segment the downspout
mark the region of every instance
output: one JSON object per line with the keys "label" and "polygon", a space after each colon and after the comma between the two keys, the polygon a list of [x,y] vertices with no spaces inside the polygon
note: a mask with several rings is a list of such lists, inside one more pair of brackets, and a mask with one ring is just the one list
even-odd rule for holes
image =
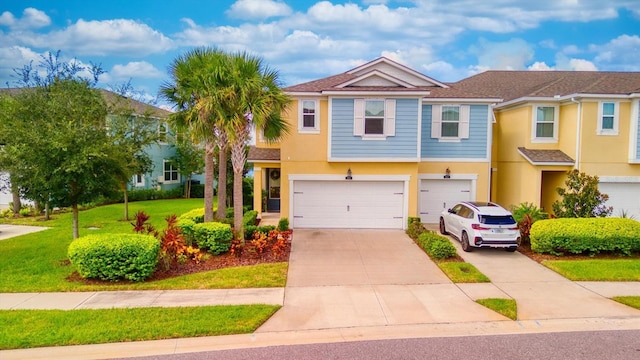
{"label": "downspout", "polygon": [[574,96],[570,99],[574,103],[578,104],[578,107],[576,123],[576,146],[575,161],[574,168],[580,171],[580,165],[581,131],[581,121],[582,109],[582,105],[581,101],[576,100]]}
{"label": "downspout", "polygon": [[493,158],[492,156],[493,152],[494,140],[495,142],[493,129],[495,124],[496,127],[497,121],[495,114],[495,107],[498,103],[493,103],[489,105],[490,114],[489,125],[488,154],[488,201],[493,201],[492,199],[493,195],[492,191],[493,177],[493,171],[492,162]]}

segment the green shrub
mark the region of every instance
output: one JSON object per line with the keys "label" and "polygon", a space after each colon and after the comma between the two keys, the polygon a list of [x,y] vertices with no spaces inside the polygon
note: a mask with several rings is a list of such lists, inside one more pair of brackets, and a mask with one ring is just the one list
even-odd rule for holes
{"label": "green shrub", "polygon": [[436,233],[429,231],[422,232],[417,238],[416,242],[429,256],[435,259],[440,259],[438,260],[454,257],[457,253],[454,245],[447,238],[440,235]]}
{"label": "green shrub", "polygon": [[208,250],[210,252],[217,255],[229,251],[233,237],[233,234],[230,225],[217,222],[208,222],[206,223],[201,223],[193,225],[195,241],[199,248]]}
{"label": "green shrub", "polygon": [[406,234],[411,238],[415,240],[417,239],[419,235],[426,231],[426,229],[422,223],[421,224],[421,219],[418,217],[409,217],[407,231],[406,229]]}
{"label": "green shrub", "polygon": [[84,278],[93,278],[114,281],[124,279],[134,281],[142,281],[153,273],[157,265],[160,248],[160,242],[154,237],[150,235],[134,234],[94,234],[75,239],[68,248],[68,255],[71,261],[77,268],[79,274]]}
{"label": "green shrub", "polygon": [[251,210],[244,213],[242,223],[244,228],[246,226],[256,225],[258,212],[254,210]]}
{"label": "green shrub", "polygon": [[543,253],[549,253],[559,255],[564,253],[581,254],[585,253],[596,254],[604,251],[628,255],[634,252],[640,252],[640,223],[634,220],[621,218],[564,218],[560,219],[541,220],[534,223],[531,229],[531,248],[534,252]]}
{"label": "green shrub", "polygon": [[[232,207],[227,207],[225,211],[225,217],[228,218],[233,219],[234,215],[234,208]],[[247,205],[243,206],[243,214],[245,214],[247,212],[252,210],[252,206],[250,205]]]}
{"label": "green shrub", "polygon": [[277,228],[278,231],[285,231],[289,230],[289,222],[288,218],[284,217],[285,218],[281,218],[278,223]]}
{"label": "green shrub", "polygon": [[548,214],[534,204],[532,203],[525,202],[511,208],[514,218],[517,222],[521,237],[521,244],[530,244],[530,231],[532,224],[539,220],[548,219]]}
{"label": "green shrub", "polygon": [[180,230],[180,232],[183,236],[185,240],[185,245],[190,246],[195,243],[195,232],[194,227],[197,223],[188,218],[179,218],[176,225]]}
{"label": "green shrub", "polygon": [[192,221],[197,224],[198,223],[203,223],[204,221],[204,215],[205,211],[204,208],[197,208],[199,209],[194,209],[183,214],[178,218],[179,222],[181,220],[185,220],[187,219]]}
{"label": "green shrub", "polygon": [[433,241],[430,246],[427,250],[427,253],[433,258],[440,260],[450,258],[456,256],[456,250],[453,244],[447,239]]}

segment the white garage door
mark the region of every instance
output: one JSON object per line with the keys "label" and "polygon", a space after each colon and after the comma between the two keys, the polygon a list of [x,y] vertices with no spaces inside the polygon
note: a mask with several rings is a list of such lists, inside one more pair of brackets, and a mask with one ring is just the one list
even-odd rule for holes
{"label": "white garage door", "polygon": [[613,211],[612,216],[619,217],[623,211],[629,215],[640,221],[640,183],[607,182],[601,182],[599,185],[599,192],[609,195],[609,199],[606,203],[607,206],[613,206]]}
{"label": "white garage door", "polygon": [[455,202],[473,200],[471,197],[471,180],[443,179],[423,179],[420,183],[420,197],[419,210],[422,223],[437,223],[441,212],[451,207]]}
{"label": "white garage door", "polygon": [[400,181],[315,181],[302,180],[293,182],[293,228],[389,228],[402,229],[404,224],[404,182]]}

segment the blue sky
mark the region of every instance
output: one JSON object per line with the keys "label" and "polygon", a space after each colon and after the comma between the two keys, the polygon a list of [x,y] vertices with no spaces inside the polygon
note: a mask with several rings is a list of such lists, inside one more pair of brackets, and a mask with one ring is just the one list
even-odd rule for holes
{"label": "blue sky", "polygon": [[13,70],[33,61],[37,65],[42,54],[59,50],[65,61],[75,58],[82,63],[99,63],[106,72],[100,79],[99,87],[109,88],[128,81],[148,99],[154,98],[160,85],[169,79],[167,68],[176,57],[195,47],[202,46],[217,47],[228,51],[245,50],[263,58],[266,64],[279,71],[284,85],[291,85],[343,72],[380,56],[386,56],[443,82],[455,81],[488,69],[640,71],[640,8],[637,0],[540,0],[536,1],[498,0],[390,0],[332,1],[280,0],[184,0],[173,2],[138,0],[121,1],[34,0],[6,1],[0,2],[0,84],[14,84]]}

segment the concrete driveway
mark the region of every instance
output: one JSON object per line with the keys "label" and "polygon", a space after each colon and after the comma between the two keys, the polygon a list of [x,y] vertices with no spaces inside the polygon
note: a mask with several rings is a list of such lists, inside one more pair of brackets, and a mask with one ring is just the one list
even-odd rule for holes
{"label": "concrete driveway", "polygon": [[284,306],[256,332],[281,331],[412,324],[508,320],[502,316],[477,304],[456,285],[451,282],[411,239],[402,230],[358,230],[296,229],[293,236],[287,284],[285,290]]}

